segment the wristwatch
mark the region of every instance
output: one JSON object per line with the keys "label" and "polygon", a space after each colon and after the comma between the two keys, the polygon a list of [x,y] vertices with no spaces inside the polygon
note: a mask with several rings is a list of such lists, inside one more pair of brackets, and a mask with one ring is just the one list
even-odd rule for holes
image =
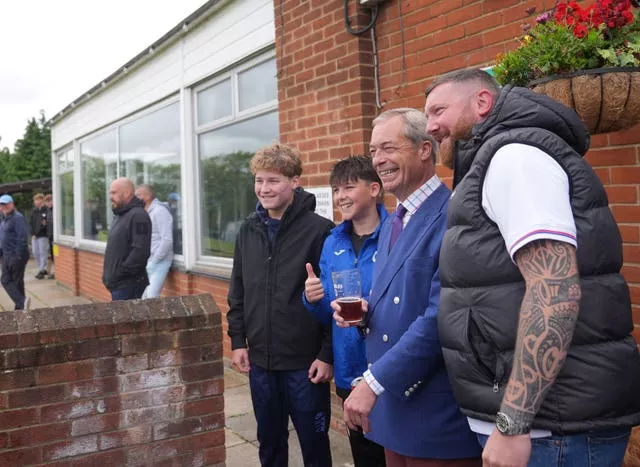
{"label": "wristwatch", "polygon": [[511,418],[506,414],[502,412],[498,412],[496,418],[496,427],[499,432],[503,435],[508,436],[514,436],[518,435],[527,434],[531,431],[529,426],[517,426]]}

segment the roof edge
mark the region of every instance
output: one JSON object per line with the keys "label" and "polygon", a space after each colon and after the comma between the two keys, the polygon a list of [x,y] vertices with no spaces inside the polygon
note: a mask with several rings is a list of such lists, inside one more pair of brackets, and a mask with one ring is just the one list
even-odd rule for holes
{"label": "roof edge", "polygon": [[209,0],[195,11],[181,21],[170,30],[107,77],[74,100],[60,111],[58,112],[48,121],[49,125],[53,125],[76,108],[79,105],[89,100],[95,95],[139,65],[146,59],[161,49],[166,47],[208,18],[212,13],[226,2],[226,0]]}

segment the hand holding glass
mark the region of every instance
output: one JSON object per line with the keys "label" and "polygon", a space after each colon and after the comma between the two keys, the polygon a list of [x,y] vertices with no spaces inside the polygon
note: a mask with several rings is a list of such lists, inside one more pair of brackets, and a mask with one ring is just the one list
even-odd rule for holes
{"label": "hand holding glass", "polygon": [[363,316],[360,273],[358,269],[350,269],[348,270],[338,271],[332,272],[332,279],[337,302],[341,310],[339,314],[348,324],[359,324],[362,320]]}

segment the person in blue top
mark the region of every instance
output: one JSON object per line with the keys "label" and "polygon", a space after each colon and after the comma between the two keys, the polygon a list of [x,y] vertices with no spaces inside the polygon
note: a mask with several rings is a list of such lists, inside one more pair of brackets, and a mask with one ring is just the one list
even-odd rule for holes
{"label": "person in blue top", "polygon": [[29,301],[25,294],[24,279],[25,268],[29,257],[29,252],[27,244],[28,238],[28,231],[27,224],[22,214],[16,210],[13,198],[7,194],[3,194],[0,198],[0,209],[5,217],[2,226],[2,275],[1,282],[5,290],[14,303],[16,309],[28,309]]}
{"label": "person in blue top", "polygon": [[[364,342],[355,327],[338,328],[332,318],[331,301],[335,299],[331,276],[331,272],[356,268],[360,270],[362,294],[368,299],[374,265],[377,254],[378,235],[382,222],[388,217],[383,205],[378,203],[382,196],[382,183],[372,164],[371,158],[366,156],[351,156],[340,161],[333,167],[330,177],[334,203],[341,213],[344,221],[332,230],[324,243],[320,259],[320,277],[316,276],[310,263],[306,265],[308,277],[305,283],[305,290],[302,298],[305,306],[324,326],[333,322],[334,375],[337,395],[344,401],[350,394],[353,380],[361,376],[367,368]],[[352,453],[356,467],[376,467],[385,465],[384,449],[379,445],[365,438],[361,430],[349,430],[349,439]]]}

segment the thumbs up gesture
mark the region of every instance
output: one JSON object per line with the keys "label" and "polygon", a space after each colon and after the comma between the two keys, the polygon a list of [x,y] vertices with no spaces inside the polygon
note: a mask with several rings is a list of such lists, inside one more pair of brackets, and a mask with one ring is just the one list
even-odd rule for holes
{"label": "thumbs up gesture", "polygon": [[324,297],[324,290],[321,282],[314,272],[311,264],[306,262],[306,269],[308,277],[305,282],[305,295],[308,302],[312,304],[316,303]]}

